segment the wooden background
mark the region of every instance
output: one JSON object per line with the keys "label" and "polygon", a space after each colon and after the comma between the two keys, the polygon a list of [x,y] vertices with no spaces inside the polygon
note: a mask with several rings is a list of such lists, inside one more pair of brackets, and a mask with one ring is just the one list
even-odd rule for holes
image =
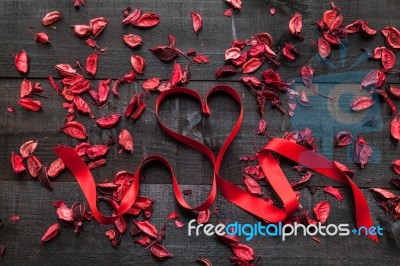
{"label": "wooden background", "polygon": [[[268,141],[268,137],[255,135],[259,116],[256,109],[254,96],[239,81],[240,75],[215,81],[215,71],[224,63],[224,53],[233,39],[245,39],[260,32],[270,32],[274,39],[274,47],[278,53],[285,42],[293,42],[301,55],[292,63],[283,62],[278,71],[285,80],[298,79],[300,66],[307,64],[314,68],[319,88],[335,89],[338,95],[358,95],[362,73],[380,67],[377,61],[366,61],[356,66],[350,67],[361,55],[360,47],[374,48],[385,43],[380,33],[371,39],[357,34],[349,36],[347,54],[341,57],[338,49],[334,49],[330,59],[334,67],[323,64],[316,58],[316,47],[310,43],[321,35],[315,23],[329,7],[329,1],[277,1],[245,0],[240,11],[229,18],[222,15],[228,6],[223,0],[213,1],[125,1],[87,0],[86,6],[75,10],[71,1],[9,0],[0,2],[0,152],[0,216],[5,223],[0,229],[0,244],[7,246],[6,254],[0,258],[0,265],[68,265],[77,264],[84,265],[151,264],[184,265],[194,264],[196,258],[207,257],[216,265],[227,265],[232,251],[212,237],[187,237],[187,228],[176,228],[174,224],[169,223],[164,244],[175,257],[164,262],[157,262],[126,233],[118,249],[112,248],[104,232],[111,226],[101,226],[95,221],[85,224],[83,236],[74,236],[72,228],[63,227],[58,237],[44,245],[40,245],[40,238],[47,227],[57,221],[52,202],[63,199],[67,204],[85,200],[71,173],[64,171],[54,183],[54,191],[50,192],[29,178],[28,174],[14,175],[10,163],[11,151],[18,151],[21,144],[30,139],[40,140],[36,154],[44,164],[50,164],[56,157],[51,148],[59,144],[74,145],[78,142],[58,131],[63,125],[66,112],[61,106],[62,100],[50,86],[47,80],[48,73],[58,77],[53,65],[60,63],[84,62],[93,50],[71,32],[70,25],[87,23],[90,19],[100,16],[110,19],[110,23],[98,39],[98,46],[108,48],[108,52],[100,56],[98,72],[92,83],[96,88],[96,79],[119,78],[130,70],[130,55],[135,54],[143,56],[147,64],[144,75],[138,77],[137,83],[121,86],[119,100],[110,95],[108,104],[101,109],[92,106],[96,117],[113,112],[123,113],[131,95],[140,90],[143,80],[155,76],[168,80],[173,64],[161,63],[148,49],[156,45],[168,45],[167,34],[176,35],[176,45],[183,51],[193,48],[199,53],[206,53],[211,62],[205,65],[192,64],[192,81],[187,85],[203,94],[210,88],[218,84],[226,84],[235,88],[243,97],[245,116],[242,129],[227,153],[221,171],[222,177],[241,185],[241,170],[245,164],[239,162],[239,156],[255,153],[253,140],[260,148]],[[248,243],[262,259],[260,264],[316,264],[350,264],[395,265],[399,263],[400,237],[400,221],[394,222],[381,210],[369,191],[370,187],[388,188],[397,193],[389,183],[390,177],[394,175],[389,163],[399,157],[400,146],[390,138],[389,127],[392,117],[387,115],[387,106],[381,102],[374,111],[380,122],[376,128],[359,127],[360,133],[374,149],[374,159],[362,170],[350,161],[345,147],[332,149],[331,158],[344,163],[356,171],[354,180],[363,190],[369,202],[375,224],[384,227],[385,231],[378,244],[360,236],[336,237],[321,237],[321,244],[308,237],[292,237],[284,242],[277,238],[256,238]],[[208,193],[212,170],[206,159],[168,137],[158,126],[154,112],[154,105],[157,95],[153,94],[146,98],[148,108],[138,122],[123,119],[115,129],[101,130],[89,117],[77,116],[88,129],[90,143],[97,144],[103,142],[110,134],[116,138],[121,129],[126,128],[132,133],[135,140],[135,154],[118,154],[119,146],[115,145],[107,155],[107,165],[92,171],[97,181],[113,178],[114,174],[121,169],[133,171],[144,156],[151,154],[161,154],[170,160],[183,187],[192,189],[193,195],[188,202],[199,203]],[[167,124],[188,135],[200,139],[217,152],[237,116],[238,106],[226,96],[216,96],[210,101],[214,116],[202,118],[198,106],[188,99],[170,99],[163,105],[162,115]],[[347,130],[346,122],[339,123],[334,118],[349,117],[347,102],[328,103],[324,98],[309,94],[313,104],[309,109],[299,106],[294,117],[290,118],[267,106],[266,117],[270,134],[279,138],[285,132],[307,126],[315,132],[322,151],[329,152],[331,137],[341,130]],[[170,211],[177,210],[181,215],[180,220],[186,223],[196,215],[180,210],[172,195],[169,175],[161,166],[153,165],[146,169],[141,194],[155,199],[155,208],[151,221],[159,228]],[[371,28],[378,29],[388,26],[400,27],[397,0],[380,1],[336,1],[344,16],[345,26],[357,19],[367,19]],[[43,85],[46,98],[41,99],[44,108],[38,113],[28,112],[17,105],[22,77],[15,69],[10,51],[15,52],[25,49],[31,57],[28,78]],[[346,188],[342,188],[346,198],[341,203],[320,190],[313,196],[304,188],[300,194],[303,207],[311,209],[317,201],[328,200],[333,205],[328,223],[348,223],[354,225],[354,208],[351,195]],[[157,27],[146,30],[120,26],[121,10],[131,5],[144,11],[153,11],[160,14],[161,22]],[[219,197],[215,204],[220,210],[220,216],[213,215],[210,222],[214,224],[221,221],[255,222],[255,218]],[[294,11],[302,13],[304,42],[300,42],[291,37],[287,25]],[[143,39],[143,47],[133,51],[122,43],[121,34],[138,33]],[[40,20],[49,11],[60,10],[64,19],[54,24],[55,28],[42,26]],[[204,27],[198,37],[193,32],[190,14],[194,9],[204,18]],[[45,31],[51,36],[52,46],[35,43],[32,35],[27,30],[30,26],[34,32]],[[342,187],[341,185],[317,174],[309,185]],[[285,171],[292,182],[300,177],[289,168],[292,164],[284,162]],[[351,114],[356,121],[364,121],[370,113]],[[399,82],[398,74],[390,74],[387,79],[392,83]],[[22,220],[13,223],[7,219],[12,215],[19,215]],[[277,8],[274,17],[268,12],[271,7]],[[15,112],[9,113],[6,108],[15,105]],[[178,62],[186,66],[187,59],[179,58]],[[283,95],[282,100],[287,108],[287,95]],[[296,89],[301,89],[301,84],[295,84]],[[264,65],[256,76],[268,66]]]}

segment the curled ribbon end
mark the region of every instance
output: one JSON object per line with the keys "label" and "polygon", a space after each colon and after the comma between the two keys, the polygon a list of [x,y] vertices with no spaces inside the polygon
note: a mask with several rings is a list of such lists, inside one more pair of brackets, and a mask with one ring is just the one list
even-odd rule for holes
{"label": "curled ribbon end", "polygon": [[376,243],[379,244],[379,241],[377,236],[375,235],[368,235],[368,237]]}

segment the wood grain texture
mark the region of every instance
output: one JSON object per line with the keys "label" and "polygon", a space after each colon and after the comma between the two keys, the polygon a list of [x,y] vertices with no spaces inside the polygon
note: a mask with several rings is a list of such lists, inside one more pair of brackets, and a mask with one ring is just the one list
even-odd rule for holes
{"label": "wood grain texture", "polygon": [[[245,114],[241,130],[226,154],[220,172],[223,177],[238,185],[242,184],[241,172],[246,163],[238,161],[241,156],[253,153],[267,143],[268,137],[255,135],[259,119],[255,96],[239,81],[241,74],[215,81],[215,71],[224,64],[224,53],[234,39],[245,39],[258,32],[270,32],[274,39],[274,48],[282,62],[278,71],[284,80],[295,81],[293,88],[300,93],[304,88],[313,106],[305,107],[298,104],[294,117],[282,115],[267,104],[265,117],[268,123],[268,133],[273,137],[280,137],[286,132],[309,128],[313,130],[320,152],[329,158],[344,163],[356,172],[354,180],[362,189],[369,203],[375,225],[381,225],[386,230],[378,245],[364,237],[322,237],[319,244],[307,237],[293,237],[283,242],[277,238],[256,238],[248,243],[262,259],[260,265],[344,265],[362,265],[367,261],[373,265],[397,265],[399,261],[400,237],[400,223],[392,221],[380,208],[367,188],[382,187],[398,193],[389,181],[394,174],[389,163],[399,158],[399,145],[390,136],[389,130],[391,118],[386,103],[376,98],[377,104],[368,111],[354,113],[349,110],[349,103],[354,96],[366,95],[365,91],[359,90],[359,83],[367,72],[380,67],[379,62],[370,60],[354,65],[362,54],[360,47],[372,49],[385,43],[380,33],[370,39],[358,34],[349,36],[346,53],[341,55],[339,49],[334,49],[330,57],[331,65],[321,63],[316,57],[317,49],[311,42],[321,36],[316,22],[329,7],[328,1],[243,1],[242,10],[229,18],[222,15],[229,6],[223,1],[126,1],[86,0],[86,6],[75,10],[70,0],[48,1],[44,0],[0,1],[0,172],[0,217],[6,223],[0,229],[0,241],[7,249],[5,256],[0,258],[0,265],[133,265],[142,264],[193,265],[196,258],[207,257],[216,265],[228,265],[231,251],[212,236],[187,237],[187,226],[179,229],[172,222],[168,226],[165,244],[175,257],[159,263],[144,249],[133,243],[129,235],[125,234],[119,249],[112,248],[104,232],[111,226],[101,226],[95,221],[85,224],[83,236],[74,236],[72,228],[62,227],[60,236],[45,245],[39,244],[41,236],[47,227],[56,221],[55,210],[50,204],[60,198],[69,204],[85,200],[72,175],[66,170],[54,181],[54,192],[49,192],[26,174],[16,175],[12,173],[10,158],[12,151],[17,151],[22,143],[33,138],[40,141],[35,153],[46,166],[57,158],[51,149],[59,144],[73,146],[79,142],[59,132],[67,112],[62,106],[63,101],[50,86],[46,76],[51,73],[58,81],[59,77],[53,65],[60,63],[68,63],[75,66],[77,60],[84,65],[86,58],[93,50],[82,40],[73,35],[69,25],[87,23],[90,19],[101,16],[110,19],[110,23],[97,40],[100,47],[107,47],[107,52],[100,55],[98,73],[92,80],[92,87],[97,88],[98,79],[119,78],[130,70],[130,55],[142,55],[146,61],[145,74],[137,76],[138,82],[120,87],[120,100],[111,95],[107,104],[101,108],[90,104],[96,119],[114,112],[123,114],[132,94],[140,92],[143,80],[156,76],[168,81],[174,64],[161,62],[148,49],[156,45],[168,45],[167,34],[175,35],[178,48],[185,52],[191,48],[210,57],[210,63],[206,65],[191,64],[192,77],[188,86],[203,95],[213,86],[225,84],[235,88],[242,97]],[[205,199],[209,192],[212,173],[211,164],[201,155],[178,143],[162,131],[155,116],[154,106],[157,94],[146,95],[147,109],[138,121],[122,119],[115,128],[108,130],[99,129],[94,120],[78,114],[77,119],[87,127],[90,144],[101,144],[111,136],[116,139],[120,131],[125,128],[131,132],[135,141],[135,153],[119,153],[119,144],[110,146],[106,165],[92,171],[97,182],[112,178],[121,169],[134,171],[142,158],[153,153],[167,157],[174,168],[183,189],[191,189],[194,195],[187,201],[195,205]],[[221,93],[210,99],[212,115],[208,118],[203,116],[197,102],[185,97],[170,97],[161,107],[161,117],[168,126],[207,145],[217,154],[236,118],[239,109],[235,101]],[[155,209],[151,221],[159,227],[171,210],[178,210],[185,225],[197,215],[179,209],[172,195],[169,172],[158,164],[150,164],[144,168],[141,194],[155,199]],[[342,10],[345,25],[359,19],[367,19],[371,28],[378,29],[391,25],[400,27],[396,1],[343,1],[334,2]],[[333,206],[328,222],[354,224],[354,208],[350,192],[342,185],[320,175],[315,175],[309,184],[321,187],[332,185],[341,189],[345,195],[345,200],[340,202],[319,190],[312,196],[306,188],[301,191],[301,203],[305,209],[312,209],[317,202],[327,199]],[[352,162],[349,148],[333,148],[333,137],[343,129],[364,137],[375,153],[364,170]],[[23,77],[42,83],[45,97],[32,96],[43,102],[43,110],[36,114],[18,107],[19,89]],[[145,30],[121,25],[121,11],[129,5],[147,12],[158,12],[162,21],[157,27]],[[213,215],[210,223],[227,222],[255,223],[257,219],[218,196],[215,205],[220,211],[220,216]],[[320,93],[335,98],[331,101],[315,94],[300,83],[299,68],[306,63],[315,69],[314,83]],[[291,37],[287,26],[290,18],[297,11],[303,15],[303,31],[306,41],[300,42]],[[29,75],[22,76],[15,69],[12,54],[24,49],[29,53],[31,59]],[[286,42],[293,42],[301,55],[294,63],[285,62],[280,51]],[[143,39],[143,46],[133,51],[122,43],[121,34],[138,33]],[[63,13],[63,19],[49,27],[42,26],[40,20],[46,13],[57,9]],[[204,18],[204,26],[198,37],[193,31],[190,13],[194,9]],[[52,46],[35,43],[28,28],[36,32],[45,31],[51,36]],[[296,181],[301,177],[292,169],[293,163],[281,158],[281,164],[289,181]],[[378,122],[376,127],[361,126],[372,116],[377,116]],[[388,74],[388,83],[399,83],[398,74]],[[288,94],[282,94],[282,103],[286,110],[290,101]],[[8,220],[11,215],[19,215],[22,219],[16,223]],[[268,67],[266,63],[254,75],[258,77]],[[189,61],[181,57],[176,61],[185,66]],[[266,195],[270,193],[268,184],[262,183]],[[269,7],[277,8],[274,16],[269,14]],[[6,107],[15,106],[15,113],[7,112]]]}

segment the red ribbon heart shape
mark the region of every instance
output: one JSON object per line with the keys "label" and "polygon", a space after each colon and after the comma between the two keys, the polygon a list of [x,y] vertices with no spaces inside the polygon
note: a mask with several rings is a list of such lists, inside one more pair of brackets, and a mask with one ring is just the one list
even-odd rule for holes
{"label": "red ribbon heart shape", "polygon": [[[155,108],[158,121],[163,130],[178,141],[205,155],[211,162],[214,168],[211,190],[206,200],[196,207],[191,207],[184,199],[172,167],[164,157],[156,155],[151,155],[143,159],[136,170],[134,180],[122,200],[116,213],[111,216],[106,216],[100,213],[97,207],[96,185],[94,179],[86,165],[73,148],[59,146],[54,149],[57,154],[74,175],[78,182],[87,200],[93,215],[98,222],[104,224],[112,223],[126,212],[134,203],[139,191],[139,179],[141,168],[149,161],[158,161],[165,165],[171,174],[174,193],[179,204],[185,209],[198,211],[207,210],[214,202],[216,195],[217,188],[227,200],[267,222],[282,222],[298,211],[298,201],[296,195],[272,153],[275,152],[289,159],[339,182],[349,185],[353,193],[355,203],[357,227],[364,226],[368,228],[373,226],[367,202],[362,192],[355,184],[338,166],[322,156],[288,140],[276,138],[271,140],[259,153],[259,161],[266,178],[283,203],[283,209],[277,207],[270,201],[265,201],[248,193],[244,190],[222,178],[219,174],[221,164],[226,151],[238,133],[243,119],[243,110],[240,96],[232,87],[220,85],[209,90],[206,96],[207,101],[203,102],[201,97],[196,91],[186,88],[173,88],[162,93],[157,99]],[[159,116],[159,108],[164,99],[172,95],[177,95],[181,94],[189,96],[197,100],[201,105],[203,113],[207,115],[211,114],[208,104],[208,98],[216,92],[224,92],[233,98],[240,106],[239,116],[216,158],[210,149],[204,144],[174,131],[164,124]],[[378,242],[377,236],[369,236],[373,240]]]}

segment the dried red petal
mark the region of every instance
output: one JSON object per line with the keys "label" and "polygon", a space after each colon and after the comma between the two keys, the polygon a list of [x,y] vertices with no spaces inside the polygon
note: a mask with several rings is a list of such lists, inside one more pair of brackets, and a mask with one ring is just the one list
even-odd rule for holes
{"label": "dried red petal", "polygon": [[254,252],[252,248],[246,245],[240,243],[235,246],[232,247],[232,250],[234,254],[238,257],[248,261],[250,261],[254,259]]}
{"label": "dried red petal", "polygon": [[63,162],[60,158],[57,158],[56,160],[52,162],[47,170],[47,173],[48,177],[53,178],[57,177],[65,168],[65,164]]}
{"label": "dried red petal", "polygon": [[206,55],[202,54],[199,54],[195,56],[192,60],[197,63],[200,64],[209,63],[209,59]]}
{"label": "dried red petal", "polygon": [[295,13],[289,22],[289,29],[292,35],[297,38],[301,40],[305,39],[300,35],[300,33],[302,29],[302,15],[299,13]]}
{"label": "dried red petal", "polygon": [[396,159],[398,160],[393,161],[391,164],[394,171],[395,172],[400,175],[400,159]]}
{"label": "dried red petal", "polygon": [[374,105],[376,103],[372,98],[371,96],[364,96],[362,97],[355,97],[350,104],[351,110],[354,111],[359,111],[367,109]]}
{"label": "dried red petal", "polygon": [[81,143],[77,145],[76,144],[75,150],[79,156],[83,157],[86,153],[86,151],[90,146],[91,148],[91,144],[84,142],[82,143]]}
{"label": "dried red petal", "polygon": [[130,117],[135,120],[140,118],[146,107],[146,104],[143,99],[143,95],[141,94],[136,94],[134,95],[133,95],[128,106],[125,111],[125,117]]}
{"label": "dried red petal", "polygon": [[61,204],[56,210],[57,218],[64,222],[69,223],[74,221],[73,213],[72,209],[71,209],[67,206],[65,204]]}
{"label": "dried red petal", "polygon": [[239,48],[235,47],[231,48],[230,48],[225,51],[225,59],[226,61],[239,58],[241,54],[241,52]]}
{"label": "dried red petal", "polygon": [[176,226],[176,227],[181,228],[185,226],[185,224],[183,222],[176,220],[174,222]]}
{"label": "dried red petal", "polygon": [[22,50],[15,55],[15,66],[17,70],[21,73],[25,74],[28,73],[29,69],[29,57],[27,53],[23,50]]}
{"label": "dried red petal", "polygon": [[15,174],[19,174],[25,171],[26,169],[23,162],[23,157],[19,155],[12,152],[11,158],[11,162],[13,169],[13,170]]}
{"label": "dried red petal", "polygon": [[162,260],[173,257],[173,256],[165,247],[158,243],[156,243],[151,246],[150,250],[153,256],[155,256],[157,259]]}
{"label": "dried red petal", "polygon": [[98,17],[98,18],[91,19],[89,22],[89,26],[91,30],[91,34],[93,35],[93,38],[96,38],[105,28],[108,24],[109,22],[110,21],[102,17]]}
{"label": "dried red petal", "polygon": [[226,0],[226,2],[230,4],[233,8],[240,10],[241,8],[242,1],[240,0]]}
{"label": "dried red petal", "polygon": [[373,87],[375,88],[383,85],[385,81],[385,73],[380,70],[373,70],[367,74],[363,79],[361,83],[361,86],[366,88]]}
{"label": "dried red petal", "polygon": [[182,69],[179,63],[175,62],[174,61],[174,65],[172,73],[170,80],[171,85],[174,86],[179,83],[180,83],[183,77]]}
{"label": "dried red petal", "polygon": [[243,184],[245,188],[249,193],[259,196],[263,195],[263,192],[258,182],[251,177],[247,175],[244,175],[243,178]]}
{"label": "dried red petal", "polygon": [[203,20],[201,16],[201,15],[194,11],[191,12],[193,28],[196,34],[198,35],[203,26]]}
{"label": "dried red petal", "polygon": [[145,247],[149,245],[152,241],[147,235],[139,239],[134,241],[135,242],[142,246],[143,247]]}
{"label": "dried red petal", "polygon": [[98,54],[95,52],[88,56],[86,62],[86,69],[87,73],[89,73],[92,77],[96,74],[97,70],[98,62]]}
{"label": "dried red petal", "polygon": [[141,9],[134,9],[132,13],[128,13],[132,10],[129,7],[129,10],[128,10],[124,13],[123,14],[125,17],[122,22],[123,25],[127,25],[132,24],[132,25],[138,20],[141,15]]}
{"label": "dried red petal", "polygon": [[5,255],[6,247],[5,246],[0,244],[0,257],[3,257],[4,253]]}
{"label": "dried red petal", "polygon": [[204,266],[212,266],[212,263],[209,259],[205,258],[197,258],[196,261],[197,262],[203,265]]}
{"label": "dried red petal", "polygon": [[231,60],[232,63],[237,67],[242,66],[246,61],[248,56],[248,52],[244,52],[236,59]]}
{"label": "dried red petal", "polygon": [[246,85],[250,87],[258,88],[261,84],[261,81],[257,78],[253,76],[245,76],[240,79],[240,81],[241,81]]}
{"label": "dried red petal", "polygon": [[88,163],[87,165],[90,170],[104,165],[105,163],[106,165],[106,159],[97,159],[99,160],[93,161]]}
{"label": "dried red petal", "polygon": [[118,89],[121,84],[123,80],[124,79],[118,79],[114,81],[112,88],[112,92],[115,96],[119,98],[119,96]]}
{"label": "dried red petal", "polygon": [[27,164],[29,172],[32,177],[38,177],[39,173],[40,169],[41,171],[42,166],[41,161],[40,163],[39,158],[33,155],[29,155],[27,159]]}
{"label": "dried red petal", "polygon": [[299,190],[305,186],[306,186],[309,181],[311,180],[312,174],[310,171],[308,171],[303,175],[302,176],[299,181],[295,182],[291,182],[290,184],[293,188],[295,190]]}
{"label": "dried red petal", "polygon": [[41,102],[36,100],[33,100],[29,98],[23,98],[18,101],[19,105],[25,109],[36,112],[41,110]]}
{"label": "dried red petal", "polygon": [[340,190],[331,186],[328,186],[324,188],[324,192],[329,194],[335,197],[338,201],[342,201],[344,199],[343,194]]}
{"label": "dried red petal", "polygon": [[179,218],[179,214],[175,211],[172,211],[168,216],[167,218],[170,219],[174,219]]}
{"label": "dried red petal", "polygon": [[114,221],[114,224],[117,229],[119,233],[123,234],[126,230],[127,228],[127,224],[125,219],[123,218],[125,217],[122,217],[118,218],[118,219]]}
{"label": "dried red petal", "polygon": [[369,29],[368,22],[364,21],[362,21],[361,26],[361,28],[363,32],[364,33],[368,36],[374,36],[377,32],[377,30],[374,30],[370,28]]}
{"label": "dried red petal", "polygon": [[393,52],[385,47],[381,46],[375,48],[372,55],[371,54],[371,58],[376,59],[380,59],[383,67],[386,70],[392,69],[396,61],[396,58]]}
{"label": "dried red petal", "polygon": [[231,17],[233,13],[233,9],[232,8],[228,8],[224,13],[224,16],[229,17]]}
{"label": "dried red petal", "polygon": [[154,55],[158,57],[161,61],[168,62],[178,57],[178,53],[176,49],[166,46],[157,46],[150,49],[149,50],[153,52]]}
{"label": "dried red petal", "polygon": [[136,80],[136,76],[135,71],[131,69],[128,73],[126,73],[122,79],[125,82],[129,84]]}
{"label": "dried red petal", "polygon": [[301,78],[304,85],[308,87],[312,85],[313,83],[313,81],[314,69],[308,66],[303,66],[301,69]]}
{"label": "dried red petal", "polygon": [[266,69],[268,70],[263,71],[261,75],[262,75],[263,79],[266,84],[274,86],[278,88],[283,91],[286,91],[286,83],[282,82],[280,75],[278,73],[271,69]]}
{"label": "dried red petal", "polygon": [[62,18],[62,14],[58,11],[54,11],[47,13],[43,19],[42,20],[42,24],[46,26],[50,25],[55,22],[61,19]]}
{"label": "dried red petal", "polygon": [[77,110],[81,112],[83,114],[91,115],[91,110],[89,106],[85,100],[81,97],[79,96],[75,96],[73,100],[73,103]]}
{"label": "dried red petal", "polygon": [[357,142],[353,143],[352,156],[353,160],[355,163],[359,163],[362,169],[367,164],[369,159],[372,154],[372,149],[367,145],[365,141],[362,137],[358,137]]}
{"label": "dried red petal", "polygon": [[160,16],[156,13],[143,13],[136,21],[132,21],[132,25],[136,27],[143,28],[148,28],[153,27],[159,24],[160,20]]}
{"label": "dried red petal", "polygon": [[20,220],[20,217],[17,215],[12,215],[14,216],[10,216],[9,219],[11,221],[16,222]]}
{"label": "dried red petal", "polygon": [[321,223],[325,223],[327,220],[329,216],[330,210],[330,203],[326,201],[321,201],[314,206],[314,215],[318,221],[319,220]]}
{"label": "dried red petal", "polygon": [[128,130],[125,129],[120,132],[119,137],[118,143],[120,144],[123,149],[132,153],[133,153],[134,148],[134,144],[133,139],[131,135]]}
{"label": "dried red petal", "polygon": [[216,75],[215,73],[216,79],[218,79],[222,76],[232,75],[237,73],[237,69],[234,66],[230,65],[225,65],[223,66],[217,70]]}
{"label": "dried red petal", "polygon": [[33,33],[35,34],[34,39],[37,42],[44,44],[51,44],[49,37],[45,32],[40,32],[38,33]]}
{"label": "dried red petal", "polygon": [[263,61],[261,59],[257,58],[253,57],[255,58],[252,58],[243,65],[242,69],[242,73],[248,74],[249,73],[255,72],[256,70],[260,68],[263,63]]}
{"label": "dried red petal", "polygon": [[100,80],[99,83],[98,92],[98,96],[99,104],[102,104],[106,102],[108,98],[109,90],[110,90],[109,85],[111,83],[111,79],[106,79],[108,80]]}
{"label": "dried red petal", "polygon": [[46,242],[52,239],[58,235],[60,229],[60,225],[58,223],[54,223],[56,224],[51,225],[46,231],[42,237],[41,242],[42,243]]}
{"label": "dried red petal", "polygon": [[391,122],[391,136],[397,140],[400,141],[400,114],[397,114],[393,119]]}
{"label": "dried red petal", "polygon": [[85,150],[87,151],[85,152],[88,157],[93,160],[106,155],[109,149],[108,146],[104,145],[94,145]]}
{"label": "dried red petal", "polygon": [[142,39],[139,35],[131,34],[127,34],[122,36],[124,43],[128,46],[133,49],[134,48],[138,47],[138,46],[142,45]]}
{"label": "dried red petal", "polygon": [[258,126],[257,134],[260,135],[264,135],[266,131],[267,127],[267,123],[264,119],[260,119]]}
{"label": "dried red petal", "polygon": [[209,209],[206,210],[202,211],[201,210],[198,214],[197,221],[199,224],[203,224],[208,222],[210,218],[210,215],[211,213]]}
{"label": "dried red petal", "polygon": [[391,48],[396,49],[400,49],[400,32],[397,28],[393,27],[387,27],[381,30],[381,31],[384,36],[385,36],[387,45]]}
{"label": "dried red petal", "polygon": [[62,128],[62,132],[70,136],[79,140],[83,140],[87,138],[86,128],[80,123],[76,121],[69,121],[71,122],[67,122]]}
{"label": "dried red petal", "polygon": [[348,35],[349,34],[355,33],[360,31],[362,22],[361,20],[356,20],[356,21],[350,24],[345,27],[345,31]]}
{"label": "dried red petal", "polygon": [[131,57],[131,63],[134,71],[139,74],[143,74],[143,71],[145,67],[145,62],[144,58],[138,55],[134,56],[133,54]]}
{"label": "dried red petal", "polygon": [[386,200],[393,199],[397,197],[395,194],[385,189],[381,188],[370,188],[369,190],[375,193],[375,195],[379,197],[382,200]]}
{"label": "dried red petal", "polygon": [[282,53],[286,60],[290,62],[294,61],[299,54],[292,43],[285,43],[285,45],[282,50]]}
{"label": "dried red petal", "polygon": [[134,224],[144,233],[149,236],[153,238],[157,238],[158,235],[156,227],[148,221],[134,221]]}
{"label": "dried red petal", "polygon": [[68,64],[58,64],[55,66],[56,70],[61,74],[59,75],[66,77],[71,76],[75,76],[77,71]]}
{"label": "dried red petal", "polygon": [[160,78],[158,78],[154,77],[147,80],[142,84],[142,88],[146,91],[155,91],[160,84]]}
{"label": "dried red petal", "polygon": [[30,140],[21,145],[20,149],[20,153],[24,159],[30,155],[36,150],[38,142],[37,140]]}
{"label": "dried red petal", "polygon": [[217,235],[217,238],[225,244],[230,247],[233,247],[238,245],[239,243],[239,239],[237,235],[236,234],[234,235],[225,234],[221,235]]}
{"label": "dried red petal", "polygon": [[324,59],[328,57],[330,55],[331,51],[330,44],[326,40],[322,38],[318,38],[318,51],[321,58]]}
{"label": "dried red petal", "polygon": [[110,114],[109,116],[100,118],[96,120],[97,125],[98,125],[103,128],[107,128],[107,129],[115,127],[118,122],[119,122],[121,115],[117,114]]}
{"label": "dried red petal", "polygon": [[354,143],[354,139],[351,133],[346,131],[342,131],[338,133],[335,138],[335,146],[341,147],[346,146]]}
{"label": "dried red petal", "polygon": [[90,33],[91,29],[89,25],[72,25],[71,27],[73,31],[73,33],[77,36],[82,38],[88,36]]}
{"label": "dried red petal", "polygon": [[30,80],[24,79],[23,80],[21,83],[20,90],[20,98],[28,97],[32,94],[33,88],[33,84]]}
{"label": "dried red petal", "polygon": [[391,95],[392,96],[398,99],[400,99],[400,87],[396,87],[392,85],[388,86],[388,91]]}

